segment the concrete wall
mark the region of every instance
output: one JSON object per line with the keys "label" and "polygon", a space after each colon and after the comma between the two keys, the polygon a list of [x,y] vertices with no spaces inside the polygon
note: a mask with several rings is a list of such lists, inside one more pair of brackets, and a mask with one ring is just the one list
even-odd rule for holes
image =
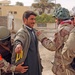
{"label": "concrete wall", "polygon": [[8,23],[7,20],[8,20],[7,17],[8,16],[0,16],[0,26],[6,26],[6,28]]}
{"label": "concrete wall", "polygon": [[19,6],[13,5],[1,6],[0,4],[0,16],[6,16],[10,14],[8,13],[13,13],[11,14],[15,17],[14,18],[22,19],[22,17],[23,13],[27,10],[30,10],[30,7],[28,6]]}
{"label": "concrete wall", "polygon": [[[12,33],[12,40],[14,36],[17,31],[21,28],[23,24],[22,20],[18,19],[14,19],[14,22],[10,24],[14,24],[9,26],[11,27],[9,27],[8,22],[8,17],[4,16],[0,16],[0,25],[8,27],[8,28]],[[44,32],[47,36],[48,37],[53,39],[54,37],[54,33],[56,32],[56,28],[55,23],[47,23],[47,26],[45,27],[38,27],[36,23],[34,27],[35,28],[39,30],[43,30]],[[13,25],[14,27],[15,28],[12,27]],[[13,29],[13,30],[12,31],[12,29]]]}

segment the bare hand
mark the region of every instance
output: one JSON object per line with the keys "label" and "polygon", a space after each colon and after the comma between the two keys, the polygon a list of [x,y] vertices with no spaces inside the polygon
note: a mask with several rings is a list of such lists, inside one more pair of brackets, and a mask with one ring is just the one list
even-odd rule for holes
{"label": "bare hand", "polygon": [[18,44],[15,49],[16,54],[17,53],[21,53],[22,48],[21,44]]}
{"label": "bare hand", "polygon": [[21,66],[25,63],[22,63],[17,66],[16,67],[15,71],[17,72],[21,72],[22,73],[27,72],[28,68],[28,66]]}
{"label": "bare hand", "polygon": [[37,34],[38,37],[42,32],[41,31],[37,31],[36,35]]}

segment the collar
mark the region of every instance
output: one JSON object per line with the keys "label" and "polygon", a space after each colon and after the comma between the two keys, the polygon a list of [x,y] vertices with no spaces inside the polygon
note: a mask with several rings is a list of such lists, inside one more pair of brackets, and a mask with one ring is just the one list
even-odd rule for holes
{"label": "collar", "polygon": [[63,25],[65,23],[72,24],[72,21],[70,20],[67,20],[63,21],[59,24]]}
{"label": "collar", "polygon": [[31,30],[33,29],[31,28],[30,27],[26,25],[26,29],[27,27],[30,31]]}

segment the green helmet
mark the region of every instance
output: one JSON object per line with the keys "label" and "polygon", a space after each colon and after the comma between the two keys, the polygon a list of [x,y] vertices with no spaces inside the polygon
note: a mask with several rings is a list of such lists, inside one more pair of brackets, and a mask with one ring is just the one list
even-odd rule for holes
{"label": "green helmet", "polygon": [[61,8],[61,7],[57,9],[56,9],[54,13],[54,17],[55,17],[62,20],[70,19],[70,15],[68,10],[65,8]]}
{"label": "green helmet", "polygon": [[10,31],[4,26],[0,26],[0,41],[2,41],[8,39],[10,36]]}

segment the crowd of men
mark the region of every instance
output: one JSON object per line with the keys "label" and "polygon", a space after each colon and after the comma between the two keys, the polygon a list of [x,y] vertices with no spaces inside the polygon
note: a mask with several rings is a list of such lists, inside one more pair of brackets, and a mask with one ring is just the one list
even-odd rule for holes
{"label": "crowd of men", "polygon": [[37,14],[36,14],[32,11],[25,11],[23,15],[23,23],[24,23],[22,27],[16,34],[14,38],[13,45],[11,42],[11,36],[10,32],[6,27],[2,26],[0,26],[0,71],[1,75],[13,75],[11,74],[18,75],[42,75],[43,67],[41,63],[41,60],[38,48],[38,41],[40,41],[44,47],[48,49],[50,51],[55,51],[55,55],[53,65],[52,70],[55,75],[75,75],[75,44],[75,8],[72,9],[72,13],[70,16],[70,11],[69,13],[68,9],[60,7],[61,8],[56,9],[53,16],[54,17],[57,24],[57,31],[54,35],[54,39],[53,41],[49,39],[43,31],[39,31],[34,28],[34,26],[36,22],[36,18]]}

